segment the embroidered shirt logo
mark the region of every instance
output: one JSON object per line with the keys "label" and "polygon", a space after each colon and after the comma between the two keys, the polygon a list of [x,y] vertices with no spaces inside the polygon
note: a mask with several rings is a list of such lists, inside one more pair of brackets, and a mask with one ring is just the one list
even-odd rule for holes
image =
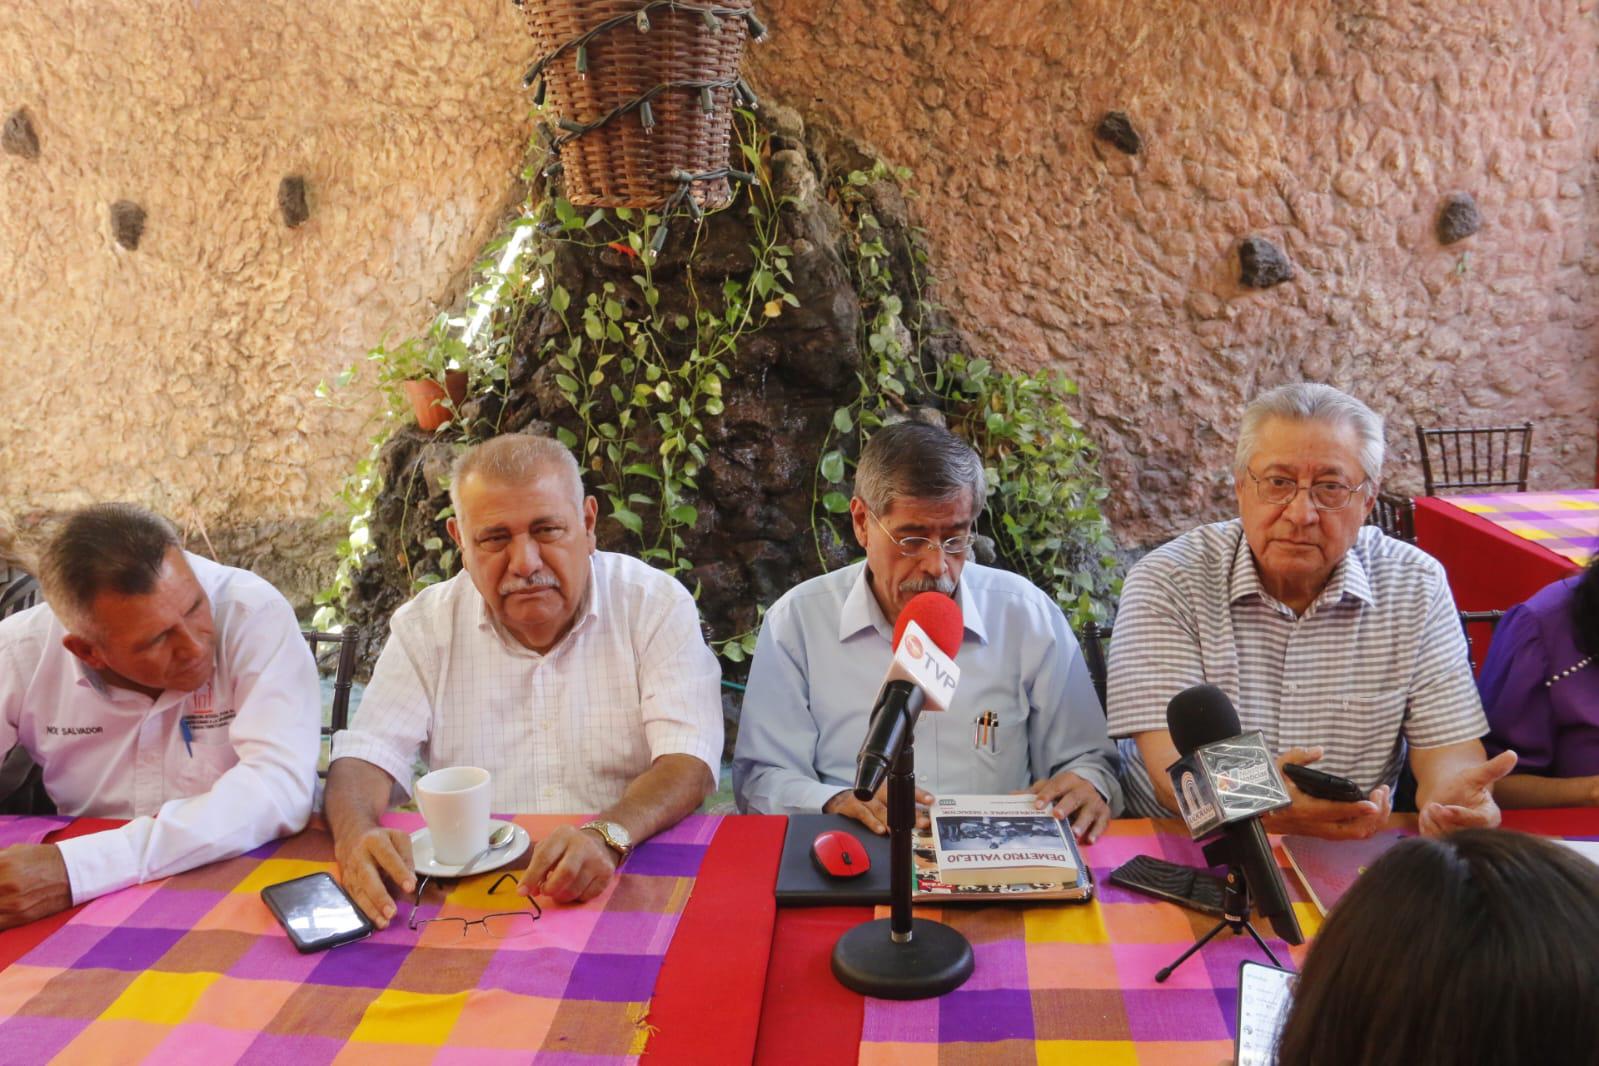
{"label": "embroidered shirt logo", "polygon": [[189,696],[188,707],[182,717],[184,722],[191,731],[211,730],[224,728],[232,722],[236,716],[236,710],[217,706],[212,683],[208,682]]}
{"label": "embroidered shirt logo", "polygon": [[53,736],[84,736],[101,734],[105,731],[102,726],[83,726],[79,727],[46,725],[46,734]]}

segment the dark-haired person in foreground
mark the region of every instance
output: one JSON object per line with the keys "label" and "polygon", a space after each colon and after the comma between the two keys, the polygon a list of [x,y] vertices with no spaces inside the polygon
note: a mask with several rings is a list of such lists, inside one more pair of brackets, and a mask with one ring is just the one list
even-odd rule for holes
{"label": "dark-haired person in foreground", "polygon": [[287,601],[260,577],[186,553],[168,521],[134,505],[106,503],[66,516],[43,550],[38,576],[47,602],[0,622],[0,752],[19,743],[42,769],[44,788],[61,814],[131,820],[123,827],[47,845],[18,845],[0,851],[0,929],[30,921],[109,892],[230,857],[304,828],[312,810],[322,702],[315,664]]}
{"label": "dark-haired person in foreground", "polygon": [[1247,406],[1242,419],[1233,474],[1239,518],[1197,528],[1152,551],[1134,566],[1126,579],[1110,648],[1107,699],[1110,732],[1122,740],[1130,812],[1149,817],[1172,816],[1177,808],[1166,768],[1178,757],[1167,726],[1168,701],[1188,687],[1206,683],[1222,688],[1235,703],[1244,731],[1261,730],[1281,763],[1310,764],[1353,781],[1369,798],[1353,803],[1309,797],[1288,782],[1293,805],[1266,818],[1271,831],[1361,839],[1382,828],[1390,812],[1392,788],[1407,757],[1416,779],[1421,831],[1429,835],[1500,822],[1491,789],[1516,763],[1512,751],[1487,761],[1479,738],[1487,731],[1453,601],[1440,563],[1416,548],[1365,524],[1378,490],[1384,450],[1383,421],[1362,402],[1325,384],[1295,383],[1269,390]]}
{"label": "dark-haired person in foreground", "polygon": [[1304,965],[1278,1045],[1279,1066],[1519,1066],[1599,1064],[1599,1013],[1593,1006],[1599,983],[1599,866],[1560,844],[1510,831],[1467,830],[1440,840],[1410,839],[1396,845],[1356,880],[1317,936]]}
{"label": "dark-haired person in foreground", "polygon": [[1495,797],[1505,807],[1599,806],[1599,621],[1599,560],[1598,556],[1581,575],[1554,582],[1506,613],[1496,628],[1478,682],[1490,730],[1485,745],[1490,753],[1512,748],[1519,755],[1516,771],[1496,784]]}
{"label": "dark-haired person in foreground", "polygon": [[1087,841],[1097,838],[1120,803],[1117,760],[1084,659],[1058,605],[1023,576],[968,561],[975,524],[987,497],[982,461],[968,444],[943,428],[904,421],[878,430],[862,452],[850,507],[854,533],[867,559],[803,583],[785,594],[765,615],[749,677],[733,764],[735,795],[741,809],[761,813],[827,812],[848,815],[879,834],[887,828],[884,793],[865,803],[851,793],[857,753],[866,734],[870,710],[891,659],[894,626],[907,602],[920,592],[941,591],[959,603],[965,631],[958,655],[959,684],[950,710],[922,714],[915,729],[918,802],[930,803],[934,794],[989,794],[1028,790]]}

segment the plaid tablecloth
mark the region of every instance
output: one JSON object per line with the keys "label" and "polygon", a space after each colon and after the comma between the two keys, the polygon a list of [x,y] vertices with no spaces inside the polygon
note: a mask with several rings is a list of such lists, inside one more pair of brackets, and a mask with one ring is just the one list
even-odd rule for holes
{"label": "plaid tablecloth", "polygon": [[71,822],[71,818],[48,816],[0,816],[0,848],[18,844],[28,844],[39,843],[50,833],[65,826]]}
{"label": "plaid tablecloth", "polygon": [[1475,515],[1519,537],[1536,543],[1570,560],[1579,566],[1586,566],[1599,549],[1599,489],[1561,492],[1489,494],[1440,498],[1445,502]]}
{"label": "plaid tablecloth", "polygon": [[[867,999],[859,1061],[868,1066],[926,1066],[1093,1063],[1097,1066],[1187,1066],[1226,1062],[1232,1057],[1239,964],[1246,959],[1267,961],[1248,937],[1222,933],[1160,985],[1153,975],[1215,924],[1215,919],[1108,884],[1108,872],[1140,853],[1203,867],[1203,857],[1179,824],[1120,819],[1083,855],[1095,875],[1097,899],[1092,904],[1005,905],[917,910],[959,929],[974,944],[975,973],[962,988],[936,999],[908,1002]],[[1277,856],[1299,921],[1308,938],[1319,927],[1320,919],[1279,849]],[[1267,937],[1275,952],[1290,952],[1296,967],[1306,951]]]}
{"label": "plaid tablecloth", "polygon": [[[548,905],[531,935],[507,941],[434,924],[412,933],[401,918],[367,940],[308,956],[297,953],[258,896],[263,886],[332,867],[331,837],[319,827],[238,858],[98,899],[0,976],[0,1061],[24,1063],[278,1064],[360,1063],[495,1066],[512,1063],[593,1064],[635,1062],[649,1037],[645,1019],[656,976],[720,818],[695,816],[637,848],[623,874],[597,899],[581,906]],[[493,874],[470,878],[450,892],[442,913],[474,917],[504,908],[502,895],[488,896]],[[517,816],[535,839],[573,817]],[[420,823],[414,816],[391,816],[390,822],[406,829]]]}

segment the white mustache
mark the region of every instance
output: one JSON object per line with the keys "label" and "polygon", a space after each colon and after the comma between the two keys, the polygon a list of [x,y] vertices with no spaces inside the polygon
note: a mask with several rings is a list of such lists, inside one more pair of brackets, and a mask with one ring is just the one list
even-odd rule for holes
{"label": "white mustache", "polygon": [[948,596],[953,594],[956,584],[952,577],[945,575],[935,578],[924,578],[908,580],[899,584],[899,591],[902,596],[908,596],[923,592],[933,591]]}
{"label": "white mustache", "polygon": [[559,588],[559,580],[552,574],[536,574],[525,579],[503,582],[498,588],[498,592],[502,597],[516,592],[542,588]]}

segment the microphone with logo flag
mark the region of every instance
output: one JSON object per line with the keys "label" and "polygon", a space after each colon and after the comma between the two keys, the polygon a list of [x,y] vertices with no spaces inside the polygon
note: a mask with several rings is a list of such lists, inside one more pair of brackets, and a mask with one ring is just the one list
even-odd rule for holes
{"label": "microphone with logo flag", "polygon": [[1261,820],[1264,814],[1292,803],[1261,731],[1242,732],[1237,712],[1227,694],[1215,686],[1199,685],[1178,693],[1167,706],[1168,729],[1181,757],[1168,768],[1181,813],[1194,841],[1216,838],[1203,849],[1211,864],[1228,866],[1228,888],[1238,893],[1243,906],[1230,907],[1224,925],[1247,925],[1249,898],[1281,938],[1293,945],[1304,940]]}
{"label": "microphone with logo flag", "polygon": [[940,712],[949,708],[960,676],[954,661],[965,631],[959,606],[951,597],[935,592],[923,592],[912,598],[901,612],[894,631],[894,655],[872,711],[866,737],[858,755],[854,792],[859,799],[871,800],[911,733],[923,707]]}
{"label": "microphone with logo flag", "polygon": [[894,656],[874,707],[864,743],[858,756],[854,792],[859,799],[870,800],[887,774],[887,819],[890,841],[890,916],[857,926],[839,937],[832,956],[832,971],[844,986],[864,995],[894,999],[917,999],[942,995],[959,987],[972,973],[975,961],[971,945],[961,933],[939,922],[912,916],[912,833],[915,821],[913,732],[921,709],[948,709],[960,677],[954,661],[964,630],[959,604],[946,595],[927,591],[916,596],[901,610],[894,636]]}

